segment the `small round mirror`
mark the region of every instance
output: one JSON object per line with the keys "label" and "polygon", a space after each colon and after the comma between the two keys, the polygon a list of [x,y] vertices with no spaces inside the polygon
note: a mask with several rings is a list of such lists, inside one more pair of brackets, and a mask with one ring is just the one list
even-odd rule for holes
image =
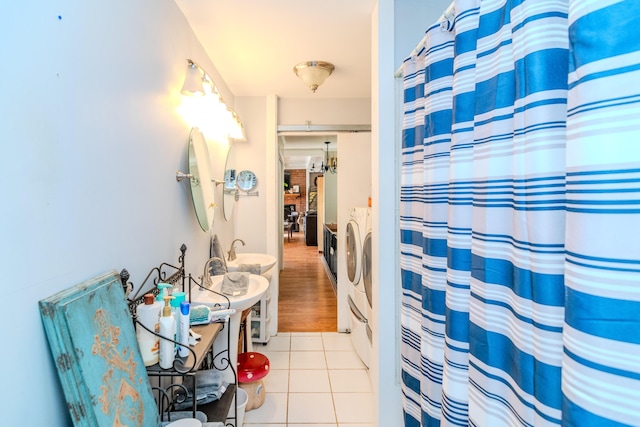
{"label": "small round mirror", "polygon": [[241,190],[248,192],[252,191],[256,187],[257,183],[257,179],[255,174],[252,171],[244,170],[239,172],[237,176],[237,187]]}
{"label": "small round mirror", "polygon": [[230,145],[227,155],[225,167],[224,182],[223,208],[225,220],[229,221],[231,218],[235,201],[235,197],[237,177],[237,172],[235,168],[235,154],[233,145]]}
{"label": "small round mirror", "polygon": [[188,150],[189,172],[191,176],[190,182],[192,197],[194,208],[198,222],[203,231],[208,232],[213,223],[214,213],[214,192],[209,154],[206,141],[199,129],[194,127],[191,131],[189,141]]}

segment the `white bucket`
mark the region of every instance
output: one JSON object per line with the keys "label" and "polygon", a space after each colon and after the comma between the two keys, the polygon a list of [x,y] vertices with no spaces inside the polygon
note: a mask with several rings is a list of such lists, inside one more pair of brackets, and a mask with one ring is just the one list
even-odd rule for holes
{"label": "white bucket", "polygon": [[248,396],[245,390],[238,387],[236,390],[237,394],[232,402],[231,407],[227,416],[232,418],[235,411],[235,399],[237,395],[238,403],[237,405],[238,413],[235,420],[236,421],[231,423],[236,427],[242,427],[243,425],[244,418],[246,406],[248,402]]}
{"label": "white bucket", "polygon": [[165,427],[202,427],[202,422],[197,419],[182,419],[170,423]]}

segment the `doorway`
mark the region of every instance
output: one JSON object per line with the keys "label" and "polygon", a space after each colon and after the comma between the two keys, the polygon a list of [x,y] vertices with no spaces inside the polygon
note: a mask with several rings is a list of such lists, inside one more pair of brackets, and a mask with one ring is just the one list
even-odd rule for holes
{"label": "doorway", "polygon": [[293,232],[291,239],[284,235],[284,263],[279,278],[279,291],[278,328],[279,332],[337,332],[337,300],[322,260],[322,254],[318,252],[317,246],[308,246],[305,241],[304,231]]}
{"label": "doorway", "polygon": [[[326,271],[322,250],[322,225],[324,221],[324,195],[319,193],[315,178],[324,176],[322,167],[327,146],[324,141],[330,141],[335,152],[337,135],[307,135],[280,136],[279,140],[282,145],[282,179],[284,184],[283,205],[283,221],[297,220],[294,226],[282,227],[282,263],[279,278],[278,309],[278,332],[337,332],[337,300],[333,285]],[[295,218],[291,216],[291,212],[296,212]]]}

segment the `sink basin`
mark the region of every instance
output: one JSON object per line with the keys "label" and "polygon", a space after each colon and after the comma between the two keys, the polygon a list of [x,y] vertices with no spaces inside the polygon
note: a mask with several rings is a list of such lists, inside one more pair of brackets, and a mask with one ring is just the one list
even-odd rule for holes
{"label": "sink basin", "polygon": [[237,258],[232,261],[226,260],[228,271],[237,271],[240,264],[260,264],[261,270],[260,274],[264,274],[270,270],[275,264],[277,260],[274,256],[268,254],[256,253],[237,253]]}
{"label": "sink basin", "polygon": [[[262,297],[269,287],[269,283],[263,276],[252,274],[250,276],[248,290],[246,294],[239,296],[228,296],[230,304],[230,308],[235,309],[238,313],[254,305]],[[212,307],[219,305],[226,309],[227,301],[222,295],[215,294],[206,290],[203,290],[196,286],[191,293],[191,301],[193,305],[206,305]],[[210,289],[216,292],[220,293],[224,275],[211,276],[212,285]]]}

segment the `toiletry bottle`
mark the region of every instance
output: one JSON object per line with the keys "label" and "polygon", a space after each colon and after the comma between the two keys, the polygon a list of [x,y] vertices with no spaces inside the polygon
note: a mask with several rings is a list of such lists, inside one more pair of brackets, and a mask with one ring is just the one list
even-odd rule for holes
{"label": "toiletry bottle", "polygon": [[187,357],[189,353],[188,347],[189,345],[190,312],[190,306],[189,302],[182,301],[180,307],[180,320],[179,325],[178,340],[181,344],[178,348],[178,355],[181,357]]}
{"label": "toiletry bottle", "polygon": [[[160,303],[154,300],[154,295],[150,293],[144,295],[144,303],[137,306],[136,311],[138,321],[150,330],[159,333],[159,324],[162,307]],[[159,362],[159,337],[146,330],[141,326],[136,325],[136,335],[140,350],[145,366],[150,366]]]}
{"label": "toiletry bottle", "polygon": [[[172,314],[174,318],[176,327],[176,341],[180,342],[180,305],[186,298],[185,292],[179,291],[172,291],[171,296],[173,297],[170,302]],[[178,350],[178,344],[175,345],[176,351]]]}
{"label": "toiletry bottle", "polygon": [[[170,304],[171,296],[167,296],[164,298],[165,304],[160,321],[160,334],[162,337],[166,337],[175,341],[175,333],[176,329],[174,317],[172,316]],[[174,342],[161,338],[160,340],[159,364],[162,369],[170,369],[173,365],[175,354],[175,346]]]}
{"label": "toiletry bottle", "polygon": [[168,289],[171,288],[171,285],[167,283],[158,283],[157,287],[159,291],[158,295],[156,297],[156,301],[159,301],[162,305],[165,298],[163,297],[168,296]]}
{"label": "toiletry bottle", "polygon": [[[186,296],[185,292],[179,291],[175,291],[170,295],[174,297],[171,301],[171,310],[176,322],[176,325],[179,325],[180,311],[180,304],[186,300]],[[177,334],[179,335],[179,326]]]}

